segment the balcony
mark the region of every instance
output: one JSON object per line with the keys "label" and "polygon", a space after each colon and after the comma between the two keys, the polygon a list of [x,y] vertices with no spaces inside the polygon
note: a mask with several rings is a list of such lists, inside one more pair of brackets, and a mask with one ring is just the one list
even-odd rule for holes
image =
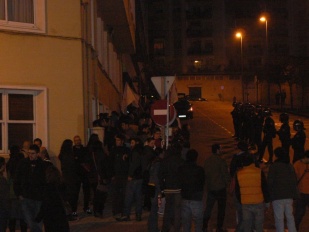
{"label": "balcony", "polygon": [[113,39],[113,42],[118,52],[131,54],[135,53],[135,7],[133,1],[125,0],[127,1],[121,0],[114,0],[112,1],[102,0],[98,2],[98,14],[102,19],[109,29]]}

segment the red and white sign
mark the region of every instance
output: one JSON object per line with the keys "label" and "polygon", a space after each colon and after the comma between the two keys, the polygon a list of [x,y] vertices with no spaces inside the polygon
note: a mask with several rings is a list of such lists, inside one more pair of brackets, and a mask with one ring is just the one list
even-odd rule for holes
{"label": "red and white sign", "polygon": [[[165,99],[163,100],[158,100],[154,103],[152,104],[151,109],[151,116],[154,121],[157,125],[164,126],[166,126],[167,122],[167,100]],[[173,105],[169,105],[169,120],[168,124],[170,125],[173,123],[177,116],[176,111]]]}

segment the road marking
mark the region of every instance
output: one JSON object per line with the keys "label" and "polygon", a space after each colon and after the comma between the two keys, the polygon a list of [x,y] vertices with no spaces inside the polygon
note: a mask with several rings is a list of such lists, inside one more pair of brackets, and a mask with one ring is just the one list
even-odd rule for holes
{"label": "road marking", "polygon": [[218,123],[214,120],[202,112],[198,110],[199,112],[200,113],[206,117],[207,119],[211,121],[218,126],[227,132],[228,134],[233,135],[233,133],[226,128],[220,124]]}

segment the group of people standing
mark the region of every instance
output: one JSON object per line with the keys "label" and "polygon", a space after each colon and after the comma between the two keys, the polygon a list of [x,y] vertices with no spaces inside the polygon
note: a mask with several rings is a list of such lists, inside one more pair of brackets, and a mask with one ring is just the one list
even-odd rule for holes
{"label": "group of people standing", "polygon": [[[280,232],[284,232],[284,218],[286,221],[288,231],[299,231],[301,221],[306,212],[306,208],[309,204],[308,200],[309,192],[307,187],[309,183],[308,166],[309,151],[305,151],[306,136],[303,122],[300,120],[293,121],[293,128],[296,133],[292,138],[289,123],[289,115],[286,113],[281,113],[279,118],[281,123],[280,129],[277,132],[275,125],[270,109],[259,106],[253,106],[249,104],[233,103],[234,108],[232,114],[235,131],[235,137],[239,140],[238,147],[241,151],[233,156],[230,167],[230,172],[233,185],[235,204],[237,211],[237,227],[236,231],[263,231],[264,213],[265,207],[268,208],[271,201],[275,219],[276,231]],[[282,146],[273,149],[273,140],[278,135]],[[264,162],[264,154],[266,146],[268,149],[269,157],[268,161]],[[267,164],[268,173],[261,170],[260,166],[264,163]],[[293,158],[291,161],[289,152],[291,145],[294,151]],[[256,145],[258,149],[256,153],[253,151]],[[274,154],[277,159],[272,159]],[[292,212],[295,207],[295,213]]]}
{"label": "group of people standing", "polygon": [[304,125],[302,121],[298,119],[293,122],[293,130],[297,133],[291,138],[291,130],[289,124],[289,115],[286,113],[280,113],[280,121],[282,124],[278,132],[275,127],[275,123],[272,117],[271,109],[260,105],[253,105],[249,103],[243,104],[239,102],[234,102],[233,104],[234,108],[231,113],[233,120],[234,130],[235,132],[234,137],[239,140],[244,141],[249,144],[250,148],[254,150],[257,149],[258,158],[260,162],[264,162],[264,154],[267,147],[269,155],[268,163],[273,163],[273,139],[278,136],[282,146],[288,154],[291,146],[294,150],[293,163],[300,159],[304,154],[306,137]]}
{"label": "group of people standing", "polygon": [[[308,198],[309,194],[308,188],[309,180],[309,175],[306,175],[308,171],[309,157],[309,150],[305,151],[302,157],[293,164],[290,160],[290,156],[283,147],[278,147],[274,149],[275,160],[268,168],[268,173],[260,168],[260,164],[253,153],[248,151],[248,145],[241,140],[238,144],[239,152],[233,156],[230,166],[231,182],[237,216],[237,223],[236,232],[249,232],[253,230],[258,232],[262,232],[265,215],[265,210],[269,209],[271,202],[274,215],[276,231],[281,232],[285,232],[285,219],[288,230],[294,232],[299,231],[302,219],[305,214],[307,206],[309,206]],[[295,213],[292,212],[295,207]]]}
{"label": "group of people standing", "polygon": [[[23,144],[31,144],[28,146],[23,146],[23,151],[26,152],[26,158],[18,146],[11,146],[10,151],[10,157],[7,164],[2,156],[0,159],[1,193],[1,200],[5,204],[0,204],[1,224],[0,231],[5,232],[8,226],[10,232],[15,231],[17,222],[19,219],[20,231],[26,232],[28,227],[32,231],[42,231],[42,227],[44,222],[45,231],[69,231],[69,226],[63,206],[63,197],[60,192],[61,180],[61,175],[59,170],[52,163],[49,159],[47,150],[43,146],[39,147],[35,142],[33,144],[28,142]],[[7,172],[7,180],[4,176],[5,168]],[[41,140],[39,139],[41,146]]]}

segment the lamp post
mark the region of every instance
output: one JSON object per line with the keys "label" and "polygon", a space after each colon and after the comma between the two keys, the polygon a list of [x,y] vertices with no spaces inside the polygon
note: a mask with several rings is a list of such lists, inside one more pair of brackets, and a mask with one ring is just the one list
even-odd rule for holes
{"label": "lamp post", "polygon": [[240,39],[240,44],[241,60],[241,76],[242,92],[242,96],[244,102],[245,99],[244,94],[244,90],[243,75],[243,36],[241,32],[237,32],[235,35],[236,37]]}
{"label": "lamp post", "polygon": [[[266,16],[261,16],[260,19],[260,21],[265,23],[265,44],[264,61],[264,67],[265,75],[267,75],[266,68],[266,62],[267,64],[266,60],[268,59],[268,22]],[[270,81],[267,77],[268,81],[267,79],[268,85],[268,105],[270,105]]]}

